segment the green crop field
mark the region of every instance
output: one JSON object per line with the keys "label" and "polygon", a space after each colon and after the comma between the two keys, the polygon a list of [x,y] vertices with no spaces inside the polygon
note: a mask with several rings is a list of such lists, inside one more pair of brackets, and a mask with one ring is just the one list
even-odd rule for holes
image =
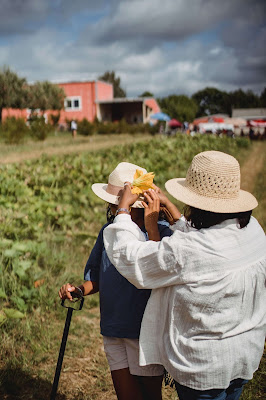
{"label": "green crop field", "polygon": [[[67,310],[60,306],[58,291],[63,283],[70,282],[77,284],[82,283],[84,266],[100,229],[105,221],[106,205],[91,192],[91,184],[95,182],[106,182],[109,174],[120,161],[127,161],[140,165],[155,173],[155,183],[163,189],[166,180],[176,176],[185,176],[189,164],[194,155],[201,151],[212,149],[226,152],[236,157],[243,168],[256,149],[262,162],[255,172],[247,168],[247,174],[252,174],[252,191],[258,199],[260,206],[253,212],[265,230],[266,226],[266,210],[264,185],[265,167],[265,142],[252,143],[247,139],[234,139],[200,135],[192,138],[185,135],[180,135],[173,138],[155,137],[146,141],[121,145],[93,152],[85,151],[78,154],[43,156],[37,159],[18,163],[0,165],[0,328],[1,336],[0,359],[0,397],[7,400],[26,399],[44,400],[49,398]],[[74,313],[59,384],[58,400],[111,400],[115,398],[99,331],[98,294],[85,298],[84,310]],[[265,390],[265,360],[252,381],[247,386],[241,400],[263,399],[263,387]],[[166,386],[163,390],[163,400],[172,400],[177,398],[174,390]]]}

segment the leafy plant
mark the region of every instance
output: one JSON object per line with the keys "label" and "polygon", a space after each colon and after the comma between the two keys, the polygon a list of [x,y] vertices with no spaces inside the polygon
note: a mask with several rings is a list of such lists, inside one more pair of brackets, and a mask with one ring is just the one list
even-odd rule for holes
{"label": "leafy plant", "polygon": [[21,142],[27,135],[29,135],[30,131],[23,118],[8,117],[5,120],[2,124],[0,128],[0,133],[6,143],[11,144],[17,144]]}
{"label": "leafy plant", "polygon": [[50,124],[45,122],[45,118],[42,116],[32,115],[30,121],[30,126],[31,134],[35,139],[43,141],[43,139],[44,141],[50,132],[51,132],[52,128]]}
{"label": "leafy plant", "polygon": [[89,122],[86,118],[84,118],[80,121],[78,121],[78,131],[77,129],[78,134],[80,134],[86,136],[92,135],[94,132],[94,128],[93,124]]}
{"label": "leafy plant", "polygon": [[11,71],[9,67],[5,67],[2,69],[0,69],[0,123],[2,120],[2,112],[3,108],[19,108],[21,109],[25,107],[25,96],[26,82],[25,78],[19,78],[15,72]]}
{"label": "leafy plant", "polygon": [[[69,254],[73,253],[75,246],[80,246],[87,252],[92,246],[100,227],[105,221],[105,204],[94,195],[90,188],[92,182],[107,182],[109,173],[121,160],[136,163],[155,173],[155,183],[163,188],[165,181],[173,176],[185,176],[189,163],[196,153],[210,148],[228,152],[230,144],[230,153],[234,155],[245,152],[249,142],[245,139],[234,140],[200,135],[192,138],[184,135],[171,139],[156,137],[147,143],[134,143],[130,145],[116,147],[94,153],[84,153],[80,155],[67,155],[60,157],[43,157],[36,161],[30,161],[17,165],[0,166],[0,274],[0,304],[5,308],[11,307],[23,313],[33,310],[37,306],[40,294],[53,280],[61,275],[69,262]],[[39,126],[40,119],[34,121]]]}

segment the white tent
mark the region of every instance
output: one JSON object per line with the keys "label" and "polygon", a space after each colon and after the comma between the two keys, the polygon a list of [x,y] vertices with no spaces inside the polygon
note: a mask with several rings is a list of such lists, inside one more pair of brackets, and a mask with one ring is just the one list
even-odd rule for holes
{"label": "white tent", "polygon": [[205,123],[200,123],[199,126],[198,124],[200,133],[210,132],[215,133],[220,130],[232,130],[230,131],[234,132],[234,126],[233,124],[221,123],[215,123],[207,122]]}
{"label": "white tent", "polygon": [[245,119],[241,118],[225,118],[224,121],[224,123],[229,124],[233,124],[235,126],[242,127],[247,125],[247,121]]}

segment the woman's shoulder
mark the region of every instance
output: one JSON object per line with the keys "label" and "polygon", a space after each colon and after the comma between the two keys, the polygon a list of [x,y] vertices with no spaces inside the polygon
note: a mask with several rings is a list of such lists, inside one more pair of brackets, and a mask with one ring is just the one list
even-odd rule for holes
{"label": "woman's shoulder", "polygon": [[249,224],[246,226],[250,226],[252,228],[250,229],[255,229],[259,231],[265,235],[264,231],[262,227],[259,222],[255,217],[251,216]]}

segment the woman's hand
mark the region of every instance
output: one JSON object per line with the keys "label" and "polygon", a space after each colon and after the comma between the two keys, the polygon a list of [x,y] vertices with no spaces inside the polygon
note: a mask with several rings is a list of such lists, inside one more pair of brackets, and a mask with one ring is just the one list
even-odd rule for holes
{"label": "woman's hand", "polygon": [[144,211],[144,224],[150,240],[159,241],[160,241],[160,237],[158,227],[158,223],[157,225],[159,215],[160,207],[160,200],[158,194],[152,189],[147,190],[149,191],[144,192],[144,197],[145,195],[146,202],[142,202],[143,205],[145,210]]}
{"label": "woman's hand", "polygon": [[69,283],[67,283],[60,288],[59,292],[59,296],[62,300],[67,299],[71,300],[73,299],[71,294],[73,291],[74,293],[76,289],[77,288]]}
{"label": "woman's hand", "polygon": [[132,204],[134,204],[138,198],[138,195],[136,194],[132,194],[131,189],[131,185],[129,182],[125,182],[124,187],[119,193],[120,196],[118,205],[118,209],[121,208],[125,208],[129,210]]}

